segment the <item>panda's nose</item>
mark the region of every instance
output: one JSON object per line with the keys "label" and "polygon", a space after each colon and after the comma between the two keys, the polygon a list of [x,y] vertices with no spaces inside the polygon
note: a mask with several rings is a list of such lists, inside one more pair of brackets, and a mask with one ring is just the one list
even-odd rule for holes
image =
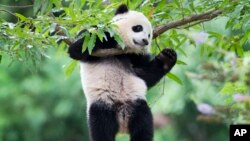
{"label": "panda's nose", "polygon": [[148,45],[149,43],[147,39],[142,39],[142,40],[144,44],[144,45]]}

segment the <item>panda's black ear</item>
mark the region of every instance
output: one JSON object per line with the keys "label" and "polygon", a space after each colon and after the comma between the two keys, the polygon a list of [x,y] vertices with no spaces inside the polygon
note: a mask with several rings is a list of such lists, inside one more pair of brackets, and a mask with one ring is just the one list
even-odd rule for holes
{"label": "panda's black ear", "polygon": [[117,8],[117,9],[115,13],[115,15],[120,14],[121,14],[125,13],[129,11],[127,5],[123,4],[121,5]]}

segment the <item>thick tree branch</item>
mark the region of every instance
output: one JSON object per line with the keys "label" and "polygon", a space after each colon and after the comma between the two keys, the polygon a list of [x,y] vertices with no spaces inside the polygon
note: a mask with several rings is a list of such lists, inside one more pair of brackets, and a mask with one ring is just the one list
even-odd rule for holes
{"label": "thick tree branch", "polygon": [[201,23],[212,19],[216,17],[221,14],[222,14],[222,10],[211,10],[213,11],[209,11],[201,14],[196,14],[191,16],[185,17],[182,19],[172,22],[156,27],[153,33],[153,37],[155,38],[159,36],[161,34],[165,32],[170,29],[178,27],[195,22]]}
{"label": "thick tree branch", "polygon": [[[153,32],[153,38],[157,38],[160,35],[167,31],[167,30],[183,26],[189,24],[187,27],[190,27],[190,25],[194,25],[208,21],[213,19],[221,14],[222,14],[223,11],[221,10],[210,10],[212,11],[204,12],[206,13],[192,15],[179,20],[164,24],[156,27]],[[122,50],[119,46],[116,48],[111,49],[107,49],[97,50],[90,55],[95,56],[101,57],[105,56],[120,55],[120,54],[129,53],[129,51],[125,49],[126,50]],[[66,41],[64,42],[69,45],[72,43],[68,41],[67,42]]]}
{"label": "thick tree branch", "polygon": [[0,7],[9,8],[30,8],[34,6],[32,5],[6,5],[0,4]]}

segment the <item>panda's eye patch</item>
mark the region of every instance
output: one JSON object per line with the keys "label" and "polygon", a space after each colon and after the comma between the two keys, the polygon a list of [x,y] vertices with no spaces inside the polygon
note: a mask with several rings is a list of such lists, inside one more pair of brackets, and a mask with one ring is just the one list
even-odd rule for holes
{"label": "panda's eye patch", "polygon": [[137,26],[133,26],[132,29],[134,32],[139,32],[143,31],[143,27],[140,25],[135,25]]}
{"label": "panda's eye patch", "polygon": [[150,38],[150,34],[148,34],[148,38]]}

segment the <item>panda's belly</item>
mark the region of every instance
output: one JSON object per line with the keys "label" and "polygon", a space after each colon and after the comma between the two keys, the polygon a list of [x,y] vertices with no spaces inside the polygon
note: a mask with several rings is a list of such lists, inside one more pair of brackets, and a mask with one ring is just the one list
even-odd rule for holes
{"label": "panda's belly", "polygon": [[141,79],[133,74],[128,68],[130,66],[126,66],[118,60],[112,58],[108,58],[100,61],[101,62],[89,63],[81,63],[81,77],[83,89],[86,97],[88,105],[98,100],[102,100],[110,104],[114,104],[117,102],[122,102],[131,101],[135,100],[139,98],[141,99],[145,99],[145,95],[147,88],[145,82]]}

